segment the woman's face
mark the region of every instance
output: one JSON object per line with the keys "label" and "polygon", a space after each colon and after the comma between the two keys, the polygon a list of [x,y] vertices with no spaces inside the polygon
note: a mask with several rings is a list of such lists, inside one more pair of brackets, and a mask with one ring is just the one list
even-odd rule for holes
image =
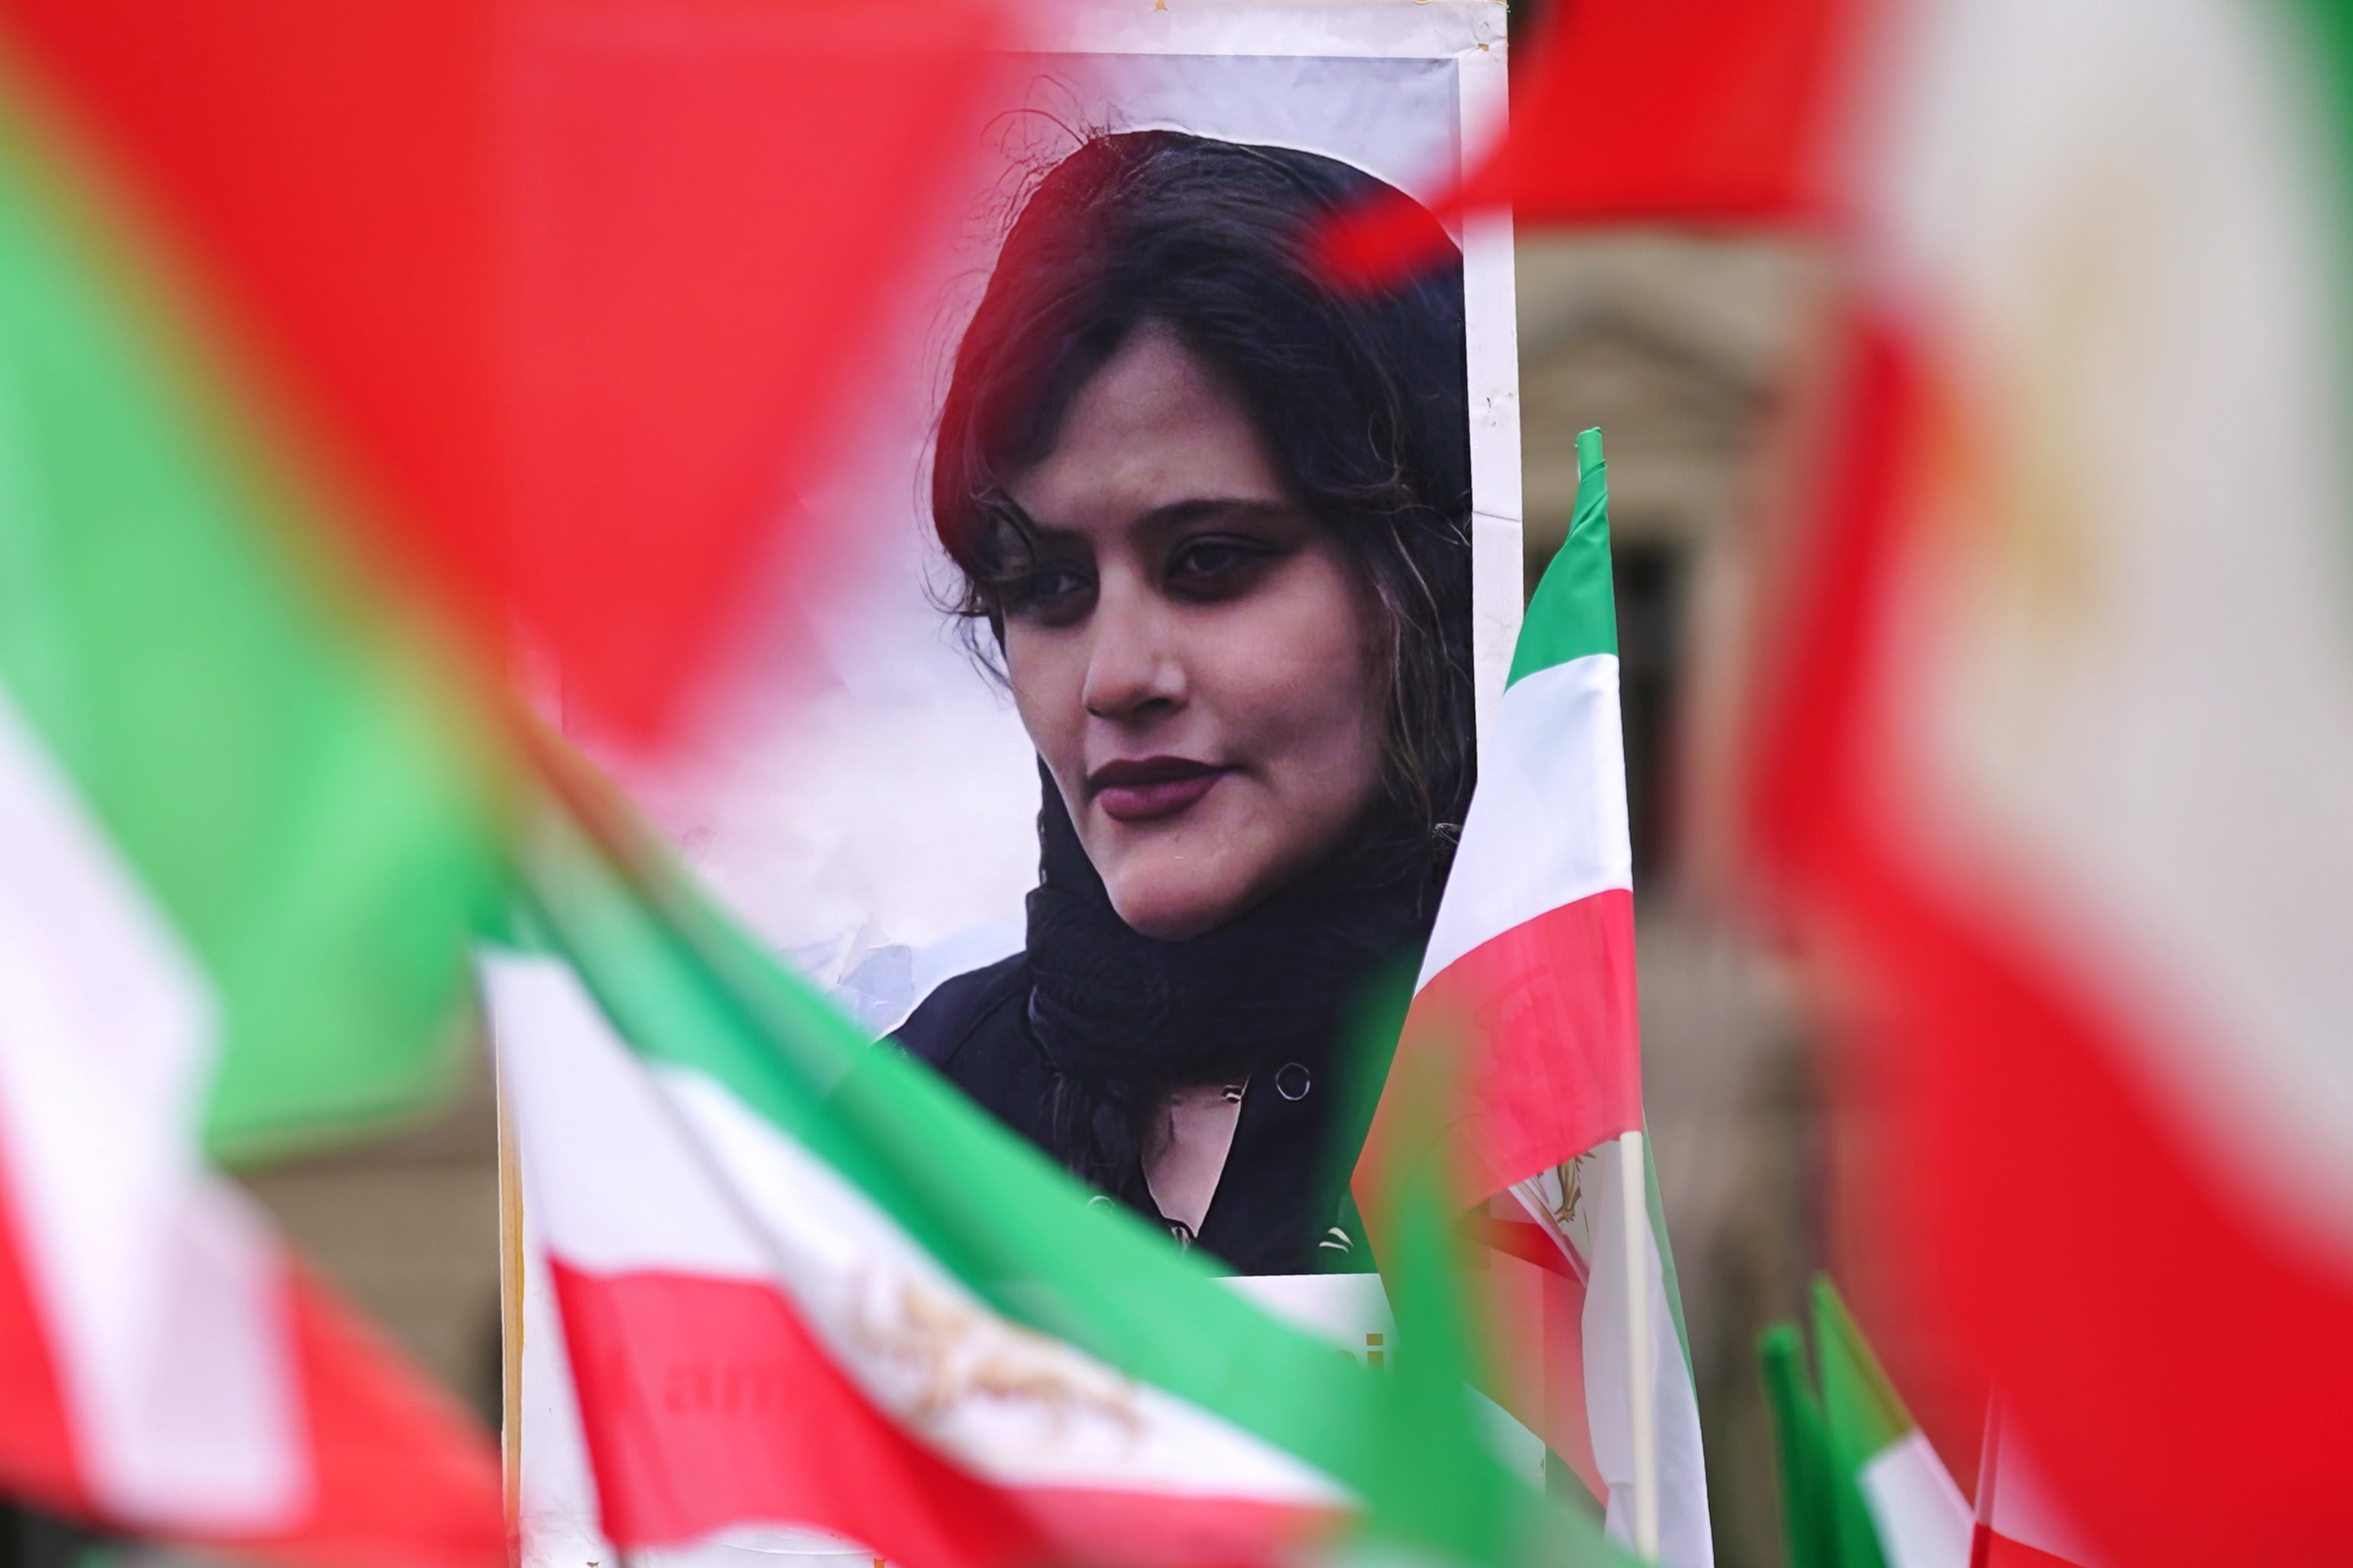
{"label": "woman's face", "polygon": [[1036,555],[1021,563],[1005,600],[1005,656],[1017,706],[1121,918],[1142,934],[1165,940],[1195,936],[1239,914],[1332,849],[1366,810],[1378,787],[1381,721],[1373,601],[1337,540],[1293,503],[1241,405],[1166,327],[1145,323],[1071,403],[1053,450],[1009,488],[1038,531]]}

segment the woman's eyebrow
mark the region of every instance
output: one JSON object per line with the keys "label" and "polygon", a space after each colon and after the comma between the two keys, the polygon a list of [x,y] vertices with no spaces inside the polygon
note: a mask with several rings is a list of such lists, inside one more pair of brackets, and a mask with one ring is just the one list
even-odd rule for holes
{"label": "woman's eyebrow", "polygon": [[1132,526],[1150,530],[1174,528],[1213,519],[1240,521],[1294,516],[1298,508],[1287,501],[1254,497],[1206,496],[1185,499],[1162,504],[1136,516]]}
{"label": "woman's eyebrow", "polygon": [[[1244,522],[1255,520],[1296,517],[1300,510],[1293,503],[1260,497],[1202,496],[1187,498],[1161,504],[1135,515],[1125,527],[1146,531],[1162,531],[1211,520]],[[1018,531],[1034,547],[1060,545],[1084,538],[1089,530],[1041,522],[1008,501],[1004,509],[1017,522]]]}

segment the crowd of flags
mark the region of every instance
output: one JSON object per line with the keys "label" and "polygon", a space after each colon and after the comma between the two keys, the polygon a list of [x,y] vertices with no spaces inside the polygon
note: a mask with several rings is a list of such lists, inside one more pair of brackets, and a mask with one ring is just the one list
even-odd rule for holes
{"label": "crowd of flags", "polygon": [[[637,1550],[755,1517],[829,1528],[913,1568],[1076,1560],[1176,1568],[1398,1546],[1462,1563],[1712,1561],[1694,1379],[1643,1120],[1602,451],[1585,439],[1577,525],[1532,600],[1486,771],[1398,1059],[1448,1065],[1471,1155],[1385,1105],[1357,1182],[1406,1347],[1386,1376],[1348,1365],[1083,1195],[913,1066],[878,1053],[726,918],[487,674],[512,611],[622,723],[656,734],[760,531],[748,432],[812,422],[845,370],[839,293],[883,286],[923,189],[924,125],[1015,17],[964,0],[900,7],[882,43],[893,135],[781,198],[716,179],[672,192],[690,220],[614,270],[644,306],[736,240],[786,266],[807,237],[773,219],[827,212],[828,326],[741,301],[677,336],[560,292],[530,321],[501,321],[479,90],[516,37],[577,53],[612,98],[520,89],[545,137],[622,134],[610,106],[647,89],[558,4],[140,6],[0,4],[0,1489],[57,1512],[258,1561],[487,1568],[512,1550],[491,1444],[295,1258],[224,1173],[230,1163],[368,1131],[434,1101],[480,974],[563,1316],[607,1534]],[[1457,204],[1514,203],[1523,225],[1635,218],[1775,225],[1837,249],[1849,276],[1818,343],[1810,455],[1762,623],[1737,799],[1763,902],[1804,952],[1845,1058],[1896,1070],[1872,1271],[1994,1399],[1969,1506],[1833,1291],[1816,1291],[1811,1363],[1793,1326],[1765,1341],[1792,1562],[1862,1568],[2318,1560],[2341,1534],[2353,1303],[2349,931],[2353,931],[2353,500],[2340,436],[2353,33],[2316,0],[1613,0],[1562,8],[1525,71],[1514,135]],[[771,166],[793,167],[812,48],[845,45],[818,5],[712,4],[667,13],[737,41],[669,83],[687,160],[702,108],[774,114]],[[634,461],[682,488],[631,500],[593,436],[621,393],[561,398],[583,321],[610,327],[609,358],[677,394]],[[1471,1434],[1473,1383],[1545,1442],[1592,1506],[1555,1506],[1514,1482]],[[1416,259],[1377,211],[1334,232],[1335,267],[1362,276]],[[659,552],[617,512],[589,567],[570,557],[582,500],[666,512]],[[2197,1483],[2151,1489],[2194,1449]]]}

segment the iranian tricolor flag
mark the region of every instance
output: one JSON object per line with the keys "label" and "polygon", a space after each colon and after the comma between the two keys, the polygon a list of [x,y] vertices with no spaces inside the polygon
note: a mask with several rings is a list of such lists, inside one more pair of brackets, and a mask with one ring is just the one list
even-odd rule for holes
{"label": "iranian tricolor flag", "polygon": [[[2334,1413],[2353,1405],[2353,29],[2341,5],[2199,0],[1927,0],[1886,7],[1852,199],[1858,279],[1839,450],[1824,455],[1823,506],[1793,552],[1755,798],[1758,836],[1797,927],[1840,976],[1862,1080],[1883,1088],[1889,1155],[1853,1194],[1945,1342],[2000,1387],[2007,1425],[2031,1436],[2041,1483],[2108,1560],[2143,1563],[2328,1561],[2343,1554],[2348,1445]],[[2199,1442],[2196,1481],[2180,1481],[2184,1438]]]}
{"label": "iranian tricolor flag", "polygon": [[1831,1458],[1852,1481],[1862,1499],[1886,1568],[1970,1568],[1970,1507],[1902,1400],[1830,1280],[1818,1278],[1813,1288],[1813,1330]]}
{"label": "iranian tricolor flag", "polygon": [[72,162],[13,79],[0,93],[0,1489],[54,1510],[256,1560],[489,1568],[503,1556],[498,1479],[488,1441],[313,1281],[216,1162],[223,1152],[283,1145],[409,1109],[438,1087],[463,997],[468,933],[495,870],[475,767],[431,716],[435,683],[389,652],[390,632],[356,593],[336,596],[314,496],[263,435],[246,391],[196,331],[89,171]]}
{"label": "iranian tricolor flag", "polygon": [[1357,1169],[1355,1190],[1379,1242],[1378,1173],[1407,1151],[1418,1108],[1400,1101],[1401,1087],[1448,1079],[1457,1118],[1445,1131],[1461,1193],[1490,1203],[1486,1235],[1498,1249],[1491,1271],[1494,1304],[1511,1342],[1495,1394],[1605,1504],[1610,1530],[1679,1568],[1713,1562],[1697,1410],[1678,1296],[1642,1130],[1632,901],[1606,479],[1599,432],[1579,437],[1580,482],[1572,528],[1531,601],[1386,1093]]}
{"label": "iranian tricolor flag", "polygon": [[1360,1502],[1379,1448],[1372,1378],[1331,1344],[1268,1318],[1124,1213],[1099,1204],[921,1065],[876,1046],[704,905],[632,825],[575,788],[579,816],[551,807],[530,849],[528,921],[541,949],[487,963],[501,1073],[521,1152],[525,1212],[550,1268],[605,1534],[623,1550],[686,1543],[733,1527],[815,1528],[919,1568],[1054,1561],[1178,1565],[1264,1563],[1327,1532]]}
{"label": "iranian tricolor flag", "polygon": [[[1629,218],[1747,219],[1803,227],[1844,256],[1852,283],[1834,441],[1810,452],[1754,665],[1766,675],[1746,791],[1756,847],[1788,926],[1852,979],[1852,1063],[1897,1116],[1881,1180],[1845,1194],[1914,1287],[1910,1301],[1965,1370],[1996,1377],[2073,1516],[2116,1559],[2147,1563],[2328,1560],[2344,1543],[2345,1448],[2331,1415],[2353,1401],[2353,1053],[2344,1048],[2353,1002],[2353,26],[2333,0],[1595,0],[1562,10],[1515,96],[1512,142],[1465,189],[1469,203],[1511,199],[1520,226]],[[2179,1466],[2183,1434],[2261,1434],[2201,1450],[2201,1484],[2149,1498]]]}
{"label": "iranian tricolor flag", "polygon": [[1806,1371],[1803,1337],[1794,1321],[1770,1325],[1759,1341],[1760,1369],[1774,1427],[1788,1559],[1797,1568],[1972,1568],[1972,1527],[1968,1507],[1889,1382],[1828,1278],[1818,1277],[1811,1293],[1820,1391]]}

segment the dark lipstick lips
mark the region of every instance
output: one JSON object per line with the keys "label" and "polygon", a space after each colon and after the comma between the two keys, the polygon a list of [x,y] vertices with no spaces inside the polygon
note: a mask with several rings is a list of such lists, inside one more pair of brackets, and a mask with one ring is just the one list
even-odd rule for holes
{"label": "dark lipstick lips", "polygon": [[1087,782],[1096,802],[1112,819],[1123,822],[1143,822],[1176,815],[1191,807],[1212,789],[1228,769],[1181,758],[1155,757],[1147,759],[1109,763],[1089,773]]}

